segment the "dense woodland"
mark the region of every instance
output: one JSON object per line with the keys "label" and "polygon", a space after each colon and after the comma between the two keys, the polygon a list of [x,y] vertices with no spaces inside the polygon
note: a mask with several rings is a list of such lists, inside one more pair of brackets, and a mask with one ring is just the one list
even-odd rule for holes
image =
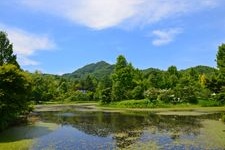
{"label": "dense woodland", "polygon": [[143,99],[152,106],[156,106],[159,104],[198,104],[200,103],[204,106],[217,106],[225,104],[225,44],[219,45],[217,56],[216,55],[217,68],[214,68],[206,66],[199,66],[193,67],[183,70],[178,70],[176,66],[170,66],[167,70],[163,70],[152,68],[141,70],[136,68],[130,63],[126,59],[123,55],[118,56],[114,66],[103,61],[96,63],[90,64],[79,69],[72,73],[65,74],[61,76],[57,75],[44,74],[39,71],[32,73],[22,70],[16,60],[16,55],[13,54],[13,46],[10,42],[5,32],[0,32],[0,117],[0,130],[6,127],[17,119],[27,115],[31,109],[30,104],[36,104],[53,101],[64,102],[87,101],[98,101],[105,105],[120,101],[129,100],[141,101]]}

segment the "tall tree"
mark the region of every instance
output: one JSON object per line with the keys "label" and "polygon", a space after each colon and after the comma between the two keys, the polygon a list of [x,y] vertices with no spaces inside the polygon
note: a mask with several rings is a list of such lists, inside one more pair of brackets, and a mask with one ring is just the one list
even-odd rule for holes
{"label": "tall tree", "polygon": [[121,55],[119,56],[118,56],[114,71],[112,75],[112,98],[114,101],[125,100],[123,99],[128,99],[130,98],[131,90],[133,87],[133,82],[134,74],[133,76],[134,70],[134,69],[132,65],[127,63],[127,61],[125,57]]}
{"label": "tall tree", "polygon": [[7,39],[7,34],[4,32],[0,31],[0,66],[4,65],[5,64],[12,64],[18,67],[19,69],[19,65],[16,60],[16,55],[13,54],[13,44],[11,43],[10,42],[8,38]]}
{"label": "tall tree", "polygon": [[217,66],[221,74],[222,73],[224,76],[225,74],[225,44],[223,44],[219,46],[216,58],[217,64]]}
{"label": "tall tree", "polygon": [[21,71],[19,68],[14,65],[10,64],[5,64],[1,66],[0,67],[0,117],[0,130],[6,127],[17,118],[29,112],[29,100],[28,96],[30,92],[31,88],[31,82],[29,76],[26,72]]}

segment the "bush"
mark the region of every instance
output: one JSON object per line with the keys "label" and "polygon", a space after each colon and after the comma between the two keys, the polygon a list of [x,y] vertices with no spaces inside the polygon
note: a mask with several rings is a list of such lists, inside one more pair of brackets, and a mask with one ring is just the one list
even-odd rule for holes
{"label": "bush", "polygon": [[156,106],[147,99],[143,99],[145,100],[127,100],[119,102],[114,102],[110,104],[110,105],[114,107],[125,108],[153,108]]}
{"label": "bush", "polygon": [[140,86],[136,86],[132,91],[132,97],[135,99],[143,99],[144,97],[144,89]]}
{"label": "bush", "polygon": [[216,94],[214,98],[217,102],[221,105],[225,104],[225,92],[221,92],[221,93]]}
{"label": "bush", "polygon": [[175,93],[175,97],[177,97],[173,100],[175,100],[175,103],[189,103],[196,104],[198,103],[197,98],[195,92],[195,88],[193,86],[189,86],[179,87],[180,86],[176,87],[174,93]]}
{"label": "bush", "polygon": [[93,92],[87,91],[89,92],[83,91],[79,91],[79,90],[75,92],[69,97],[69,101],[88,101],[93,99]]}
{"label": "bush", "polygon": [[162,101],[164,103],[169,103],[173,102],[175,98],[174,94],[172,90],[161,90],[160,93],[159,97],[158,95],[158,100]]}
{"label": "bush", "polygon": [[105,89],[104,89],[101,91],[99,96],[100,102],[104,104],[112,102],[111,101],[111,88],[107,88]]}
{"label": "bush", "polygon": [[144,92],[144,97],[148,99],[150,102],[155,103],[156,103],[159,93],[160,95],[160,90],[155,88],[150,88],[152,89],[148,89],[148,90]]}

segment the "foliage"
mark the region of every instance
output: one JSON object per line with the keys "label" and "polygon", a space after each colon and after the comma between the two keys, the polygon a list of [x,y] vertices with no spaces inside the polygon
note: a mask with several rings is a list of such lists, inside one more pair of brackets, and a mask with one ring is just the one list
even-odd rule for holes
{"label": "foliage", "polygon": [[197,99],[195,91],[196,91],[195,87],[193,86],[185,86],[181,87],[183,86],[179,87],[180,86],[176,87],[174,94],[175,92],[175,98],[176,96],[174,103],[190,103],[195,104],[197,103]]}
{"label": "foliage", "polygon": [[89,92],[85,91],[79,91],[79,90],[71,94],[70,98],[69,96],[69,101],[89,101],[93,99],[93,92],[87,91]]}
{"label": "foliage", "polygon": [[217,94],[216,95],[214,99],[221,105],[225,104],[225,92],[221,92]]}
{"label": "foliage", "polygon": [[16,55],[13,54],[13,45],[12,45],[7,37],[7,34],[4,32],[0,31],[0,66],[4,65],[5,64],[12,64],[18,67],[19,69],[19,65],[16,60]]}
{"label": "foliage", "polygon": [[127,63],[127,61],[124,56],[120,55],[117,59],[117,60],[114,71],[112,75],[112,100],[114,101],[118,101],[128,99],[131,97],[130,93],[129,93],[132,88],[133,90],[133,82],[134,74],[133,76],[134,69],[132,65]]}
{"label": "foliage", "polygon": [[176,98],[174,94],[174,91],[172,90],[161,90],[159,95],[158,96],[158,100],[162,101],[162,102],[167,104],[170,103],[175,103],[173,102],[177,99]]}
{"label": "foliage", "polygon": [[160,95],[160,91],[158,89],[154,88],[151,88],[146,91],[144,93],[145,98],[147,98],[150,102],[155,103],[156,103],[156,102],[158,98],[159,93]]}
{"label": "foliage", "polygon": [[94,100],[99,101],[103,104],[113,105],[125,107],[166,107],[172,104],[181,105],[198,104],[201,106],[216,106],[225,104],[225,44],[223,44],[219,47],[217,55],[217,69],[205,66],[198,66],[189,68],[185,70],[178,70],[176,66],[170,66],[166,71],[153,68],[143,70],[139,70],[133,67],[132,64],[127,62],[126,58],[122,55],[118,56],[115,65],[111,65],[103,61],[87,65],[77,70],[70,74],[65,74],[61,76],[45,74],[38,72],[28,74],[19,69],[19,65],[16,61],[16,55],[13,54],[13,46],[9,41],[6,33],[0,31],[0,106],[1,118],[0,128],[6,127],[9,123],[19,116],[28,112],[29,110],[29,101],[33,101],[35,103],[39,103],[53,101],[89,101]]}
{"label": "foliage", "polygon": [[223,44],[219,46],[218,51],[216,56],[217,66],[218,67],[221,74],[225,75],[225,44]]}
{"label": "foliage", "polygon": [[101,103],[106,104],[106,103],[110,103],[111,101],[111,88],[105,88],[107,89],[103,89],[100,94],[99,98]]}
{"label": "foliage", "polygon": [[62,90],[65,91],[66,89],[65,84],[64,86],[62,82],[62,84],[58,86],[57,82],[56,81],[53,76],[44,75],[43,76],[41,72],[35,72],[35,73],[31,75],[32,79],[32,85],[33,83],[32,89],[31,96],[30,94],[30,99],[36,103],[41,103],[45,101],[49,101],[53,99],[59,94],[57,90],[57,87]]}
{"label": "foliage", "polygon": [[144,88],[140,85],[136,86],[132,91],[132,95],[133,99],[138,99],[136,100],[140,99],[143,99],[144,97]]}
{"label": "foliage", "polygon": [[147,99],[143,99],[145,100],[126,100],[118,102],[113,102],[110,104],[109,105],[109,106],[121,108],[152,108],[157,107]]}
{"label": "foliage", "polygon": [[22,115],[24,115],[30,111],[28,95],[29,95],[31,88],[31,82],[29,77],[27,73],[23,72],[14,65],[10,64],[5,64],[1,66],[0,67],[0,112],[1,116],[0,121],[0,130],[6,127],[13,122],[17,118],[21,116]]}
{"label": "foliage", "polygon": [[71,73],[65,74],[64,73],[63,77],[73,79],[78,79],[78,80],[88,75],[94,76],[96,79],[100,80],[111,74],[114,68],[114,66],[107,63],[103,61],[100,61],[100,62],[89,64]]}

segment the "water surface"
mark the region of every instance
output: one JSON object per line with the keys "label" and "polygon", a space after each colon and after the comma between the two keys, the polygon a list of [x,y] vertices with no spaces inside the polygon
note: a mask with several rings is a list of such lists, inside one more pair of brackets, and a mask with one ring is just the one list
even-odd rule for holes
{"label": "water surface", "polygon": [[[183,112],[165,112],[161,113],[149,112],[110,112],[75,106],[56,111],[48,111],[36,112],[32,115],[39,119],[33,124],[11,128],[1,133],[0,134],[0,149],[7,148],[8,145],[13,145],[15,142],[17,148],[22,145],[22,148],[35,150],[44,149],[54,149],[58,150],[67,149],[97,149],[176,149],[225,149],[225,124],[219,120],[222,112],[212,113],[187,111]],[[19,141],[23,144],[17,144]],[[13,150],[15,147],[11,147]]]}

